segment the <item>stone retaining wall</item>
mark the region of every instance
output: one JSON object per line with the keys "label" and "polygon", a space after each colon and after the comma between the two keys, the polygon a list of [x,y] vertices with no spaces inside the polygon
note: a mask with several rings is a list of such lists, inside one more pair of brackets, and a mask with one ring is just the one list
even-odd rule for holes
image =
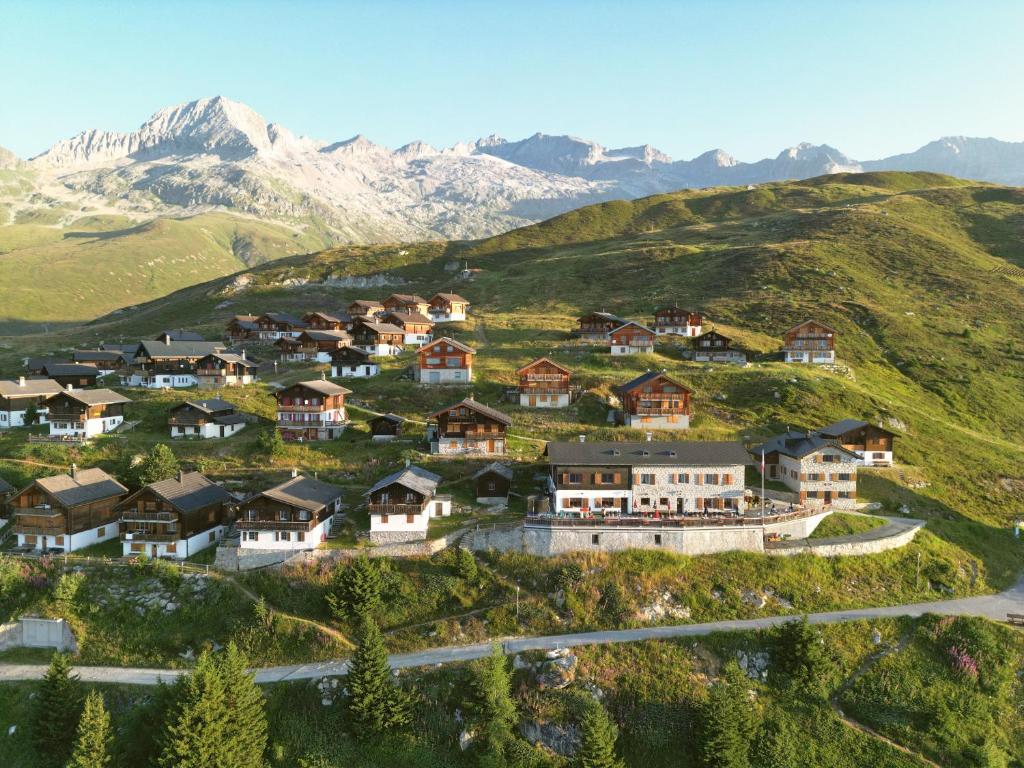
{"label": "stone retaining wall", "polygon": [[50,620],[33,617],[24,617],[16,621],[0,625],[0,651],[21,647],[52,648],[61,652],[77,653],[78,649],[77,641],[65,619]]}
{"label": "stone retaining wall", "polygon": [[767,554],[775,556],[789,556],[806,553],[824,557],[841,557],[874,554],[902,547],[910,543],[924,525],[924,521],[900,521],[908,524],[897,527],[892,526],[892,530],[887,533],[884,527],[868,532],[876,535],[872,538],[855,535],[831,539],[809,540],[787,542],[782,546],[766,549]]}

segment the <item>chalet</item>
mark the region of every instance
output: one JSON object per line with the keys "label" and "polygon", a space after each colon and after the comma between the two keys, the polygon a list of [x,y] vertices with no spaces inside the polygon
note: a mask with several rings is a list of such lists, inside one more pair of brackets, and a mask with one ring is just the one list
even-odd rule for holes
{"label": "chalet", "polygon": [[424,315],[428,315],[430,308],[430,302],[420,296],[413,294],[392,294],[382,302],[385,312],[392,312],[397,311],[411,313],[418,313]]}
{"label": "chalet", "polygon": [[154,340],[166,343],[173,341],[205,341],[201,334],[183,329],[174,329],[172,330],[166,330],[155,336]]}
{"label": "chalet", "polygon": [[113,431],[124,422],[124,405],[133,401],[109,389],[78,390],[69,387],[45,401],[48,411],[49,432],[51,436],[88,439],[97,435]]}
{"label": "chalet", "polygon": [[347,310],[354,320],[360,317],[375,317],[381,315],[386,311],[383,302],[372,300],[356,300],[349,305]]}
{"label": "chalet", "polygon": [[570,370],[545,357],[541,357],[516,371],[519,381],[516,392],[519,405],[526,407],[553,408],[568,406],[571,402]]}
{"label": "chalet", "polygon": [[0,380],[0,430],[12,427],[24,426],[27,412],[32,408],[36,409],[36,423],[45,424],[47,419],[46,399],[64,389],[59,383],[50,379],[28,378],[20,376],[17,381]]}
{"label": "chalet", "polygon": [[46,356],[44,357],[32,357],[24,360],[24,365],[29,375],[37,378],[43,376],[45,368],[49,365],[67,364],[72,361],[64,357],[52,356]]}
{"label": "chalet", "polygon": [[253,340],[259,338],[259,328],[258,323],[259,317],[255,315],[236,315],[228,322],[226,332],[227,338],[234,342]]}
{"label": "chalet", "polygon": [[497,462],[492,462],[479,470],[472,476],[475,484],[476,499],[478,503],[490,505],[507,504],[514,475],[511,466]]}
{"label": "chalet", "polygon": [[429,316],[437,323],[465,321],[468,313],[469,302],[458,294],[452,293],[437,293],[429,301]]}
{"label": "chalet", "polygon": [[793,327],[785,332],[783,348],[785,363],[834,364],[835,360],[835,330],[823,324],[812,320],[808,320]]}
{"label": "chalet", "polygon": [[353,345],[359,347],[372,355],[381,356],[390,356],[399,354],[402,350],[405,334],[404,330],[392,324],[365,320],[355,321],[352,332]]}
{"label": "chalet", "polygon": [[435,323],[427,316],[416,312],[410,313],[398,311],[392,311],[385,315],[384,321],[392,324],[402,329],[404,333],[403,344],[413,346],[420,346],[432,340],[432,330]]}
{"label": "chalet", "polygon": [[465,383],[471,382],[473,377],[473,360],[476,353],[476,349],[448,337],[443,337],[421,347],[418,351],[415,378],[418,382],[434,384]]}
{"label": "chalet", "polygon": [[347,346],[331,353],[331,378],[358,378],[375,376],[381,372],[379,364],[371,360],[371,354],[366,350],[353,346]]}
{"label": "chalet", "polygon": [[277,416],[277,428],[284,440],[325,440],[339,438],[347,423],[344,397],[352,391],[339,385],[323,380],[311,380],[294,384],[275,393]]}
{"label": "chalet", "polygon": [[62,386],[73,386],[78,388],[95,386],[99,375],[98,369],[91,365],[71,363],[48,363],[42,366],[41,376],[57,382]]}
{"label": "chalet", "polygon": [[223,538],[231,519],[234,499],[228,491],[198,472],[179,472],[176,477],[149,484],[122,501],[115,509],[119,513],[122,553],[125,557],[143,555],[155,558],[164,557],[182,560],[214,545]]}
{"label": "chalet", "polygon": [[430,415],[427,427],[427,439],[432,454],[465,454],[504,455],[506,447],[506,432],[512,420],[502,412],[467,398],[456,404],[440,410]]}
{"label": "chalet", "polygon": [[581,317],[577,321],[579,326],[578,335],[581,340],[590,341],[607,342],[610,331],[627,323],[628,321],[613,314],[601,311],[588,314]]}
{"label": "chalet", "polygon": [[38,416],[38,423],[45,424],[47,419],[47,412],[45,402],[48,398],[62,391],[63,387],[58,382],[47,379],[27,379],[22,376],[16,381],[0,380],[0,429],[25,426],[25,416],[30,407],[34,406]]}
{"label": "chalet", "polygon": [[689,429],[691,398],[691,390],[669,376],[663,371],[650,371],[616,388],[616,392],[621,402],[620,421],[626,426],[632,427],[676,430]]}
{"label": "chalet", "polygon": [[330,362],[332,352],[347,346],[351,343],[352,338],[347,332],[338,330],[304,330],[296,337],[283,337],[274,343],[281,350],[282,358],[290,360],[310,360],[322,363]]}
{"label": "chalet", "polygon": [[630,321],[610,331],[608,336],[611,355],[649,354],[654,352],[656,333],[649,328],[638,323]]}
{"label": "chalet", "polygon": [[740,350],[732,348],[732,339],[716,331],[711,330],[692,339],[693,355],[693,361],[699,362],[746,363],[746,354]]}
{"label": "chalet", "polygon": [[405,420],[403,417],[390,413],[375,416],[368,421],[368,425],[370,429],[372,442],[385,442],[390,441],[401,435]]}
{"label": "chalet", "polygon": [[653,328],[658,335],[676,335],[690,337],[696,337],[701,335],[703,324],[702,313],[685,310],[674,305],[655,310]]}
{"label": "chalet", "polygon": [[801,505],[816,506],[838,509],[855,509],[857,493],[857,467],[861,460],[860,456],[831,439],[812,432],[789,431],[770,439],[764,444],[751,450],[757,460],[763,455],[762,471],[768,479],[779,480],[797,494]]}
{"label": "chalet", "polygon": [[744,446],[736,442],[679,441],[669,442],[585,442],[549,442],[546,449],[550,470],[551,508],[555,515],[652,518],[682,517],[707,514],[714,510],[722,513],[741,514],[744,508],[745,466],[751,462]]}
{"label": "chalet", "polygon": [[370,522],[370,541],[374,544],[392,544],[426,539],[429,519],[433,517],[445,517],[451,514],[451,497],[435,495],[441,477],[418,467],[408,466],[380,480],[366,492]]}
{"label": "chalet", "polygon": [[318,311],[305,313],[301,319],[306,325],[309,330],[328,331],[345,331],[349,326],[349,317],[343,318],[336,315]]}
{"label": "chalet", "polygon": [[857,454],[863,466],[891,466],[893,462],[893,450],[896,434],[879,426],[864,421],[852,419],[844,419],[821,428],[815,433],[827,439],[833,440],[844,448]]}
{"label": "chalet", "polygon": [[293,472],[292,478],[270,489],[261,492],[241,503],[238,508],[236,526],[241,532],[240,547],[246,549],[291,550],[313,550],[328,537],[333,516],[340,512],[343,490],[339,487]]}
{"label": "chalet", "polygon": [[9,509],[14,519],[14,530],[19,548],[45,551],[56,548],[65,552],[72,552],[94,544],[114,538],[118,535],[118,514],[114,508],[128,493],[128,489],[99,468],[80,470],[72,464],[71,473],[39,478],[13,496],[9,502]]}
{"label": "chalet", "polygon": [[197,386],[196,366],[197,362],[208,355],[225,351],[224,345],[218,342],[168,341],[147,340],[139,343],[128,370],[122,373],[122,384],[126,386],[152,388],[174,388]]}
{"label": "chalet", "polygon": [[212,398],[207,400],[187,401],[170,408],[168,412],[168,425],[171,438],[188,437],[202,439],[230,437],[243,429],[247,422],[246,417],[238,412],[233,404],[220,399]]}
{"label": "chalet", "polygon": [[297,337],[307,326],[301,319],[289,314],[272,312],[263,314],[256,319],[257,329],[257,338],[262,341],[275,341],[283,337]]}
{"label": "chalet", "polygon": [[72,354],[72,361],[77,364],[90,365],[96,368],[100,376],[111,374],[127,367],[131,362],[134,355],[134,349],[131,353],[110,349],[100,349],[98,350],[75,350]]}
{"label": "chalet", "polygon": [[198,360],[195,365],[195,374],[199,388],[210,388],[230,386],[246,386],[254,383],[258,380],[257,371],[259,366],[255,361],[248,359],[244,350],[239,354],[224,352],[211,353]]}

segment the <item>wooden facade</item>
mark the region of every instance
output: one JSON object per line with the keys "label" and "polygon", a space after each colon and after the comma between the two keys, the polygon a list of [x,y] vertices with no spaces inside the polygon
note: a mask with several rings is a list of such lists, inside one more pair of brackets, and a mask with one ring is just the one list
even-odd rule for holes
{"label": "wooden facade", "polygon": [[517,370],[518,384],[517,389],[519,404],[528,407],[536,407],[548,404],[559,406],[568,405],[571,399],[571,371],[546,357],[542,357]]}
{"label": "wooden facade", "polygon": [[826,363],[831,363],[835,361],[835,347],[836,333],[834,329],[817,321],[809,320],[792,327],[785,332],[783,345],[784,357],[787,362]]}
{"label": "wooden facade", "polygon": [[310,330],[333,331],[343,331],[347,329],[347,322],[343,319],[331,314],[316,311],[304,314],[301,319]]}
{"label": "wooden facade", "polygon": [[476,453],[487,455],[502,455],[505,451],[507,429],[511,423],[511,419],[499,411],[467,398],[459,403],[437,411],[429,417],[427,430],[432,452],[441,454]]}
{"label": "wooden facade", "polygon": [[672,424],[674,419],[678,421],[686,417],[687,425],[691,407],[691,390],[663,372],[649,372],[618,388],[623,413],[628,417],[636,417],[630,420],[632,426],[638,426],[648,423],[656,424],[654,420],[664,418],[665,423]]}
{"label": "wooden facade", "polygon": [[655,310],[653,328],[658,333],[692,335],[701,329],[704,321],[701,313],[683,309],[675,305]]}
{"label": "wooden facade", "polygon": [[657,334],[652,330],[638,323],[628,322],[612,330],[609,334],[609,341],[612,354],[628,354],[653,352]]}
{"label": "wooden facade", "polygon": [[327,381],[310,381],[297,383],[275,393],[277,404],[277,427],[284,440],[315,440],[332,439],[339,436],[347,421],[345,409],[345,396],[350,390]]}
{"label": "wooden facade", "polygon": [[[44,537],[56,547],[67,548],[66,537],[109,526],[116,530],[119,517],[115,507],[128,493],[127,489],[101,470],[95,469],[79,471],[73,467],[71,474],[38,479],[11,497],[8,503],[9,512],[15,518],[14,531],[25,546],[36,547],[38,537]],[[100,538],[104,538],[105,532],[101,531]]]}
{"label": "wooden facade", "polygon": [[609,333],[616,328],[621,326],[628,321],[613,314],[601,311],[603,312],[593,312],[578,318],[578,334],[581,339],[600,341],[606,340]]}
{"label": "wooden facade", "polygon": [[375,348],[382,345],[386,345],[390,347],[402,347],[405,335],[402,329],[390,323],[380,323],[364,321],[357,321],[354,325],[352,331],[352,343],[356,346],[368,348]]}
{"label": "wooden facade", "polygon": [[472,370],[476,349],[448,337],[442,337],[422,346],[417,352],[417,380],[424,383],[444,383],[467,382],[472,381]]}
{"label": "wooden facade", "polygon": [[[129,545],[126,549],[129,554],[144,554],[154,556],[186,554],[177,552],[177,542],[189,539],[229,523],[233,513],[229,494],[198,473],[190,473],[173,480],[155,483],[142,489],[120,503],[117,508],[120,515],[120,538]],[[188,503],[180,504],[173,498],[169,499],[158,491],[164,486],[184,483],[194,487],[198,499],[194,501],[186,495],[183,500]]]}
{"label": "wooden facade", "polygon": [[90,403],[79,398],[105,390],[89,390],[84,393],[80,391],[62,392],[49,398],[46,402],[48,410],[48,420],[52,425],[56,422],[81,423],[94,419],[107,419],[116,418],[123,419],[125,411],[125,405],[128,401],[124,399],[118,402],[110,402]]}
{"label": "wooden facade", "polygon": [[409,313],[418,313],[424,315],[429,314],[430,302],[420,296],[413,294],[392,294],[382,301],[384,312],[393,312],[397,311]]}

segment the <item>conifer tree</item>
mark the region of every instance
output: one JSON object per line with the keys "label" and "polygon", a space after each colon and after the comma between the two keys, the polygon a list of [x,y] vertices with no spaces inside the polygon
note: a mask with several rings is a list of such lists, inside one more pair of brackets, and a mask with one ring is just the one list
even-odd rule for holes
{"label": "conifer tree", "polygon": [[76,741],[67,768],[104,768],[110,764],[111,728],[110,718],[105,708],[102,695],[95,688],[87,695],[77,730]]}
{"label": "conifer tree", "polygon": [[357,728],[357,736],[365,738],[404,726],[410,721],[410,703],[407,696],[394,682],[380,630],[372,619],[365,618],[362,625],[360,643],[350,662],[346,680],[349,697],[348,708],[352,722]]}
{"label": "conifer tree", "polygon": [[799,751],[802,739],[784,713],[780,713],[764,722],[756,741],[757,747],[752,755],[755,768],[797,768],[807,762],[801,761]]}
{"label": "conifer tree", "polygon": [[779,628],[776,647],[776,663],[781,673],[789,680],[792,685],[805,693],[823,696],[832,664],[831,659],[817,628],[813,627],[804,615],[801,619],[787,622]]}
{"label": "conifer tree", "polygon": [[339,617],[347,616],[361,621],[372,616],[380,604],[383,582],[380,568],[364,555],[359,555],[346,565],[338,567],[332,576],[332,583],[327,599],[333,613]]}
{"label": "conifer tree", "polygon": [[506,755],[515,738],[513,730],[518,717],[516,705],[512,696],[511,679],[508,664],[500,644],[493,643],[491,655],[475,662],[472,668],[475,699],[474,706],[481,733],[480,746],[483,764],[499,766],[507,762]]}
{"label": "conifer tree", "polygon": [[164,443],[157,443],[146,455],[139,464],[134,467],[132,474],[135,485],[139,487],[171,478],[179,472],[180,465],[173,451]]}
{"label": "conifer tree", "polygon": [[580,722],[581,743],[576,755],[576,761],[579,768],[624,768],[624,763],[615,755],[615,745],[619,731],[600,702],[588,697],[585,703]]}
{"label": "conifer tree", "polygon": [[247,659],[232,641],[227,647],[218,665],[223,681],[226,707],[223,738],[228,764],[239,767],[263,765],[267,744],[267,722],[264,697],[254,680],[254,675],[247,670]]}
{"label": "conifer tree", "polygon": [[720,678],[712,685],[702,713],[703,731],[700,747],[701,763],[708,768],[750,768],[749,751],[752,735],[752,708],[747,696],[748,680],[733,660],[724,666]]}
{"label": "conifer tree", "polygon": [[225,743],[227,704],[222,676],[209,653],[205,652],[198,659],[195,669],[179,681],[176,700],[168,715],[157,765],[161,768],[226,768],[235,765],[227,760],[228,750]]}
{"label": "conifer tree", "polygon": [[75,730],[81,716],[83,699],[81,687],[77,676],[71,673],[71,660],[66,654],[55,653],[42,682],[36,701],[32,726],[33,742],[43,765],[63,765],[70,755],[75,735]]}

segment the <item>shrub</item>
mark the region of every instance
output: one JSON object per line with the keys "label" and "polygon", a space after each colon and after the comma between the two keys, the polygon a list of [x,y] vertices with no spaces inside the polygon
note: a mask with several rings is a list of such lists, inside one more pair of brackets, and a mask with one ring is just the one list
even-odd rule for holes
{"label": "shrub", "polygon": [[85,574],[81,572],[69,572],[61,575],[54,589],[54,599],[62,610],[70,614],[74,612],[77,606],[80,591],[86,580]]}

